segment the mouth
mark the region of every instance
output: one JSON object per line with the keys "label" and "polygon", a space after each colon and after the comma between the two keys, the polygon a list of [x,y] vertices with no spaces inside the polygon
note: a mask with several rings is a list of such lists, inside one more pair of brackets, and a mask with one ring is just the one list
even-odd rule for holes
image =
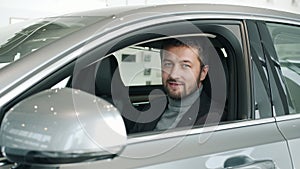
{"label": "mouth", "polygon": [[185,84],[183,82],[173,81],[168,81],[168,85],[173,88],[176,88],[180,86],[183,86]]}

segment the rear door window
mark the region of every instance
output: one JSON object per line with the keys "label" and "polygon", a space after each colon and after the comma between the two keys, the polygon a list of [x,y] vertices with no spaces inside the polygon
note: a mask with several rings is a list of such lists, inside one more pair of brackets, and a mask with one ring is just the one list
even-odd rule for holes
{"label": "rear door window", "polygon": [[300,27],[273,23],[267,23],[267,26],[271,34],[280,65],[281,65],[281,69],[283,80],[285,83],[285,91],[288,102],[289,108],[289,113],[292,114],[296,113],[300,113],[300,55]]}

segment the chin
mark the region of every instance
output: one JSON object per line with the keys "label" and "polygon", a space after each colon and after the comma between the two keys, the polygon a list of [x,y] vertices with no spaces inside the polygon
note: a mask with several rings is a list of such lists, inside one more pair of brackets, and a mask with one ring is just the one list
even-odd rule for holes
{"label": "chin", "polygon": [[173,99],[176,100],[180,100],[186,96],[180,94],[168,93],[168,96]]}

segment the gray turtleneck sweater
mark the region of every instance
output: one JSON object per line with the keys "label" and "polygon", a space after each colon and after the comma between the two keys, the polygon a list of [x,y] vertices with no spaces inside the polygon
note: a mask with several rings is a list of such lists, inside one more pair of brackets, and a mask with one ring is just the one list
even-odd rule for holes
{"label": "gray turtleneck sweater", "polygon": [[165,130],[175,128],[183,117],[185,113],[189,110],[192,105],[199,97],[202,90],[202,85],[201,88],[197,90],[193,93],[185,98],[180,100],[175,100],[169,97],[168,98],[168,106],[161,118],[158,122],[156,126],[155,130],[159,131],[161,130]]}

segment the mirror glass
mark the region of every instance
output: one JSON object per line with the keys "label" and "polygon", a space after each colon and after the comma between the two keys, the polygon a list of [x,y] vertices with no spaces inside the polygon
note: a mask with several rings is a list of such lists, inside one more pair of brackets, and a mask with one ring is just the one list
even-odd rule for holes
{"label": "mirror glass", "polygon": [[41,92],[26,99],[13,107],[5,116],[1,126],[0,137],[2,151],[10,161],[25,163],[35,163],[50,164],[78,162],[95,159],[99,159],[112,158],[124,148],[127,140],[127,136],[125,126],[122,118],[118,110],[111,104],[100,98],[82,91],[68,88],[52,89]]}

